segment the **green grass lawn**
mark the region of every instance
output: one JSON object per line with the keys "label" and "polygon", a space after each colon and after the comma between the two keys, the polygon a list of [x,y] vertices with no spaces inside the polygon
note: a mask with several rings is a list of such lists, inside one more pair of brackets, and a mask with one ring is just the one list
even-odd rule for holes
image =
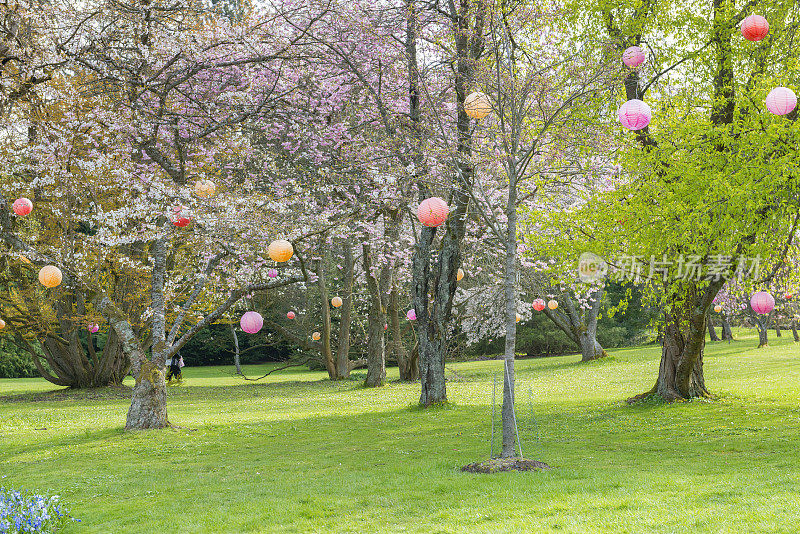
{"label": "green grass lawn", "polygon": [[[712,401],[628,407],[623,399],[650,388],[657,376],[659,347],[613,350],[611,358],[589,364],[576,364],[577,356],[518,361],[518,410],[525,456],[554,466],[550,471],[480,475],[461,473],[459,467],[488,457],[493,374],[503,368],[500,361],[448,364],[450,407],[422,410],[415,407],[420,385],[393,383],[376,390],[363,389],[358,381],[330,382],[319,372],[282,371],[259,383],[246,383],[230,374],[231,368],[186,368],[184,385],[170,387],[169,414],[176,430],[129,432],[123,430],[128,400],[99,392],[48,399],[53,387],[42,380],[0,380],[0,395],[14,395],[0,402],[0,486],[58,493],[81,523],[69,527],[69,532],[125,533],[264,532],[350,532],[481,533],[572,532],[577,533],[798,532],[800,515],[800,347],[785,335],[764,349],[755,349],[756,337],[743,331],[738,342],[710,344],[705,360],[707,385],[718,398]],[[251,366],[246,371],[254,376],[265,366]]]}

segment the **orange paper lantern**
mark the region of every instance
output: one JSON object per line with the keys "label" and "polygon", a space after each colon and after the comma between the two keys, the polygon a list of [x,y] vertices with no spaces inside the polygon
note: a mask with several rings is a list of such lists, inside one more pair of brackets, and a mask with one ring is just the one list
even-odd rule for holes
{"label": "orange paper lantern", "polygon": [[331,303],[333,307],[337,308],[341,306],[343,302],[341,298],[337,296],[336,296],[332,298]]}
{"label": "orange paper lantern", "polygon": [[312,339],[316,341],[320,340],[321,338],[321,334],[318,332],[314,332],[312,335]]}
{"label": "orange paper lantern", "polygon": [[56,266],[49,265],[42,268],[39,272],[38,278],[41,284],[49,288],[54,288],[61,284],[62,280],[62,272]]}
{"label": "orange paper lantern", "polygon": [[518,314],[516,314],[516,322],[519,323],[521,321],[522,317]]}
{"label": "orange paper lantern", "polygon": [[548,308],[552,310],[554,310],[558,308],[558,302],[555,300],[550,300],[547,304]]}
{"label": "orange paper lantern", "polygon": [[6,324],[4,320],[0,319],[0,329],[1,329],[5,328]]}
{"label": "orange paper lantern", "polygon": [[457,281],[461,281],[464,277],[464,272],[460,267],[457,272]]}
{"label": "orange paper lantern", "polygon": [[722,311],[722,306],[718,304],[714,306],[714,311],[718,313]]}
{"label": "orange paper lantern", "polygon": [[432,197],[422,201],[419,206],[418,211],[418,218],[422,224],[428,227],[437,227],[444,223],[449,213],[449,209],[447,203],[442,199],[438,197]]}
{"label": "orange paper lantern", "polygon": [[194,188],[196,196],[203,198],[209,198],[214,196],[216,192],[216,187],[214,183],[210,180],[198,180],[196,183]]}
{"label": "orange paper lantern", "polygon": [[269,256],[273,261],[280,262],[286,262],[293,256],[293,246],[289,241],[280,239],[282,240],[276,240],[269,244],[268,251]]}
{"label": "orange paper lantern", "polygon": [[477,91],[470,94],[465,98],[464,105],[466,114],[471,118],[480,120],[488,115],[491,111],[491,104],[488,97],[485,93]]}

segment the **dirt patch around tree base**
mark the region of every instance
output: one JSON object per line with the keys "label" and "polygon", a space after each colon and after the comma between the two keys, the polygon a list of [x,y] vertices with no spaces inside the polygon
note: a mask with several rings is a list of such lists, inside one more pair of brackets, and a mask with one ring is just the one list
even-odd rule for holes
{"label": "dirt patch around tree base", "polygon": [[553,468],[544,462],[532,460],[515,458],[495,458],[486,461],[469,464],[461,468],[461,472],[484,473],[492,473],[515,470],[520,471],[530,471],[546,469],[551,469]]}

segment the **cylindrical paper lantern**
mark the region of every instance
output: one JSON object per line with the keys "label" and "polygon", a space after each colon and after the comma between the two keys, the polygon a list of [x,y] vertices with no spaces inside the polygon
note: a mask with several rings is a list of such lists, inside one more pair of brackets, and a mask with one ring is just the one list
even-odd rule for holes
{"label": "cylindrical paper lantern", "polygon": [[49,265],[44,267],[39,271],[38,278],[41,284],[49,288],[57,287],[62,281],[62,273],[59,268]]}
{"label": "cylindrical paper lantern", "polygon": [[411,321],[413,321],[417,319],[416,314],[414,309],[410,309],[407,313],[407,319]]}
{"label": "cylindrical paper lantern", "polygon": [[777,87],[772,89],[766,98],[766,105],[768,110],[772,113],[779,116],[786,115],[793,111],[797,104],[797,98],[795,94],[791,89],[784,87]]}
{"label": "cylindrical paper lantern", "polygon": [[555,300],[550,300],[547,304],[548,308],[552,310],[554,310],[558,308],[558,302]]}
{"label": "cylindrical paper lantern", "polygon": [[318,332],[314,332],[312,335],[312,339],[316,341],[320,340],[321,338],[321,334]]}
{"label": "cylindrical paper lantern", "polygon": [[12,208],[15,214],[19,216],[25,216],[31,213],[33,206],[32,202],[28,198],[22,197],[14,201]]}
{"label": "cylindrical paper lantern", "polygon": [[418,211],[418,218],[422,224],[428,227],[437,227],[444,223],[449,213],[449,208],[446,202],[442,199],[438,197],[432,197],[422,201],[419,206]]}
{"label": "cylindrical paper lantern", "polygon": [[491,104],[488,97],[485,93],[479,91],[469,94],[465,99],[464,104],[465,112],[470,118],[477,119],[481,119],[487,116],[491,111]]}
{"label": "cylindrical paper lantern", "polygon": [[98,332],[100,328],[98,324],[97,323],[93,323],[88,326],[88,331],[92,333],[96,333]]}
{"label": "cylindrical paper lantern", "polygon": [[775,303],[774,299],[770,293],[764,291],[753,293],[750,301],[751,307],[757,314],[768,314],[774,309]]}
{"label": "cylindrical paper lantern", "polygon": [[636,131],[647,127],[651,121],[652,113],[649,105],[642,101],[637,99],[633,99],[625,102],[618,110],[618,117],[621,124],[627,129]]}
{"label": "cylindrical paper lantern", "polygon": [[294,312],[292,311],[290,311],[286,313],[288,319],[295,319],[296,316]]}
{"label": "cylindrical paper lantern", "polygon": [[645,52],[638,46],[631,46],[624,51],[622,58],[625,65],[631,68],[636,68],[640,66],[645,61],[646,57]]}
{"label": "cylindrical paper lantern", "polygon": [[5,328],[6,324],[4,320],[0,319],[0,329],[1,329]]}
{"label": "cylindrical paper lantern", "polygon": [[337,308],[341,306],[343,302],[341,298],[337,296],[336,296],[331,299],[331,303],[333,307]]}
{"label": "cylindrical paper lantern", "polygon": [[460,267],[457,272],[457,281],[461,281],[464,277],[464,272]]}
{"label": "cylindrical paper lantern", "polygon": [[197,197],[204,198],[209,198],[214,196],[216,192],[216,188],[214,182],[207,180],[198,180],[195,185],[195,193]]}
{"label": "cylindrical paper lantern", "polygon": [[520,314],[516,314],[516,322],[519,323],[521,321],[522,317],[521,318]]}
{"label": "cylindrical paper lantern", "polygon": [[293,246],[289,241],[280,239],[282,240],[276,240],[269,244],[268,251],[269,256],[273,261],[280,262],[286,262],[293,256]]}
{"label": "cylindrical paper lantern", "polygon": [[743,20],[741,27],[741,32],[744,38],[750,41],[760,41],[769,33],[769,23],[763,16],[757,15],[750,15]]}
{"label": "cylindrical paper lantern", "polygon": [[272,268],[270,269],[269,269],[267,273],[268,277],[273,278],[277,277],[278,272],[277,271],[276,269]]}
{"label": "cylindrical paper lantern", "polygon": [[191,221],[191,219],[186,217],[180,216],[178,216],[173,222],[173,224],[177,227],[182,228],[187,226]]}
{"label": "cylindrical paper lantern", "polygon": [[240,320],[240,325],[243,331],[252,334],[259,332],[263,326],[263,317],[257,312],[249,311],[244,313]]}
{"label": "cylindrical paper lantern", "polygon": [[537,311],[542,311],[545,307],[545,303],[543,299],[537,298],[532,303],[532,307]]}
{"label": "cylindrical paper lantern", "polygon": [[718,313],[722,311],[722,306],[718,304],[714,306],[714,311]]}

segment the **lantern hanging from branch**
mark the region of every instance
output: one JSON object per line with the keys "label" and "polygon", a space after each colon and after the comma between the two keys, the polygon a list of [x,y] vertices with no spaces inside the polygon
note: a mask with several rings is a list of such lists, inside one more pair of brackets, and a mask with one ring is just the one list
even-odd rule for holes
{"label": "lantern hanging from branch", "polygon": [[636,68],[643,64],[646,58],[644,51],[638,46],[631,46],[626,49],[623,53],[622,60],[625,65],[631,68]]}
{"label": "lantern hanging from branch", "polygon": [[772,89],[766,98],[766,105],[768,110],[773,114],[781,116],[791,113],[795,108],[797,104],[797,98],[795,94],[791,89],[784,87],[779,87]]}
{"label": "lantern hanging from branch", "polygon": [[718,313],[720,313],[722,310],[722,306],[718,304],[714,306],[714,311]]}
{"label": "lantern hanging from branch", "polygon": [[547,306],[550,310],[554,310],[558,308],[558,302],[555,300],[551,299],[547,304]]}
{"label": "lantern hanging from branch", "polygon": [[4,329],[5,328],[6,324],[4,320],[0,319],[0,329]]}
{"label": "lantern hanging from branch", "polygon": [[343,302],[341,298],[337,296],[336,296],[331,299],[331,302],[332,306],[336,308],[341,307]]}
{"label": "lantern hanging from branch", "polygon": [[98,332],[100,328],[98,324],[96,323],[92,323],[88,326],[87,330],[93,334]]}
{"label": "lantern hanging from branch", "polygon": [[775,303],[774,299],[771,294],[765,291],[761,291],[753,294],[750,300],[751,308],[758,314],[768,314],[774,309]]}
{"label": "lantern hanging from branch", "polygon": [[270,243],[268,250],[269,257],[274,261],[279,262],[286,262],[293,256],[293,246],[289,241],[281,239],[280,240],[276,240]]}
{"label": "lantern hanging from branch", "polygon": [[464,277],[464,272],[460,267],[457,271],[457,281],[461,281]]}
{"label": "lantern hanging from branch", "polygon": [[278,273],[276,269],[272,268],[268,270],[267,275],[270,278],[276,278]]}
{"label": "lantern hanging from branch", "polygon": [[488,115],[491,111],[491,104],[487,95],[482,92],[478,91],[470,94],[465,98],[464,107],[466,114],[471,118],[480,120]]}
{"label": "lantern hanging from branch", "polygon": [[295,319],[296,315],[293,311],[288,311],[286,315],[288,319]]}
{"label": "lantern hanging from branch", "polygon": [[787,301],[792,299],[793,295],[791,294],[786,294],[785,296],[784,294],[784,299],[787,300]]}
{"label": "lantern hanging from branch", "polygon": [[254,334],[260,331],[263,326],[263,318],[258,312],[248,311],[241,316],[240,325],[243,331],[247,333]]}
{"label": "lantern hanging from branch", "polygon": [[388,330],[388,324],[385,323],[384,326],[384,331]]}
{"label": "lantern hanging from branch", "polygon": [[414,309],[409,309],[411,310],[408,310],[406,315],[408,320],[411,321],[413,321],[417,319],[417,317]]}
{"label": "lantern hanging from branch", "polygon": [[418,218],[422,224],[428,227],[437,227],[444,223],[448,216],[449,212],[449,208],[446,202],[442,199],[438,197],[432,197],[422,201],[418,208]]}
{"label": "lantern hanging from branch", "polygon": [[743,20],[741,27],[741,32],[744,38],[750,41],[761,41],[769,32],[769,23],[763,16],[757,15],[750,15]]}
{"label": "lantern hanging from branch", "polygon": [[518,323],[520,322],[522,318],[520,314],[517,313],[516,316],[516,322]]}
{"label": "lantern hanging from branch", "polygon": [[532,306],[534,310],[538,311],[542,311],[545,307],[545,303],[543,299],[539,298],[537,298],[532,302]]}
{"label": "lantern hanging from branch", "polygon": [[41,284],[48,288],[54,288],[61,284],[62,280],[62,273],[60,269],[51,265],[49,265],[44,267],[39,271],[38,278]]}
{"label": "lantern hanging from branch", "polygon": [[213,181],[205,179],[206,180],[198,180],[195,184],[194,190],[196,195],[200,198],[209,198],[214,196],[216,192],[216,187]]}
{"label": "lantern hanging from branch", "polygon": [[633,99],[625,102],[618,110],[618,117],[621,124],[626,128],[634,131],[643,129],[649,125],[652,117],[650,106],[641,100]]}
{"label": "lantern hanging from branch", "polygon": [[180,216],[178,216],[173,222],[173,224],[177,227],[182,228],[187,226],[191,221],[191,219],[186,217]]}
{"label": "lantern hanging from branch", "polygon": [[31,213],[33,206],[32,201],[25,197],[21,197],[14,201],[12,208],[15,214],[19,216],[25,216]]}
{"label": "lantern hanging from branch", "polygon": [[313,332],[312,337],[312,338],[314,341],[318,341],[321,339],[321,335],[320,332]]}

